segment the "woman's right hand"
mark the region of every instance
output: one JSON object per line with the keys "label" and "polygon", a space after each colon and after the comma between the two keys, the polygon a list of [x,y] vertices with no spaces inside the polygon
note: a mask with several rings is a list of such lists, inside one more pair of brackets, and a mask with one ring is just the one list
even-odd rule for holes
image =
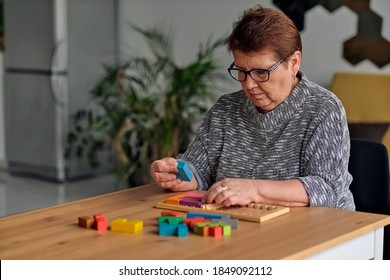
{"label": "woman's right hand", "polygon": [[160,187],[166,189],[171,189],[180,184],[182,180],[176,179],[176,175],[178,171],[177,166],[178,163],[176,159],[169,157],[154,161],[151,165],[150,172],[153,179],[156,184]]}
{"label": "woman's right hand", "polygon": [[191,182],[187,182],[177,179],[176,175],[178,172],[177,166],[178,162],[175,158],[168,157],[152,162],[150,169],[150,173],[155,183],[160,187],[164,189],[168,189],[174,191],[184,191],[197,189],[196,188],[197,185],[194,177]]}

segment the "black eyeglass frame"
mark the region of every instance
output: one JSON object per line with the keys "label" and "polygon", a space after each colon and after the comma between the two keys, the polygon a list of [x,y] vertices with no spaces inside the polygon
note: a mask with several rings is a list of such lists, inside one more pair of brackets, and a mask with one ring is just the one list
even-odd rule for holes
{"label": "black eyeglass frame", "polygon": [[[249,70],[244,70],[240,68],[236,68],[232,66],[234,66],[234,62],[232,62],[232,63],[227,70],[232,78],[237,81],[242,82],[246,80],[248,75],[255,81],[258,82],[266,82],[270,79],[270,75],[276,68],[282,64],[285,59],[283,58],[279,60],[268,69],[257,68]],[[260,81],[254,78],[253,77],[250,73],[254,71],[263,71],[268,74],[267,77],[267,79],[265,80]],[[237,79],[232,75],[231,70],[235,70],[243,72],[245,75],[244,79],[240,80],[241,79]]]}

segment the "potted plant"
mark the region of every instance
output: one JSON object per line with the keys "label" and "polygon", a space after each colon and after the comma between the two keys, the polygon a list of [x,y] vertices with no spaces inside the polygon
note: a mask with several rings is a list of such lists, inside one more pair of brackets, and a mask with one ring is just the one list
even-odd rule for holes
{"label": "potted plant", "polygon": [[98,82],[91,92],[92,101],[99,107],[99,115],[87,109],[78,111],[74,118],[75,130],[69,133],[66,156],[70,157],[73,153],[80,157],[87,156],[91,166],[99,166],[98,153],[108,147],[113,149],[117,158],[116,174],[121,185],[126,187],[138,185],[149,182],[149,165],[153,160],[167,156],[174,156],[181,152],[185,149],[194,133],[194,125],[209,108],[210,102],[214,100],[218,89],[217,85],[225,76],[220,73],[220,67],[214,57],[215,51],[223,45],[223,39],[213,41],[209,40],[206,44],[200,46],[195,60],[184,66],[180,66],[175,60],[172,49],[172,35],[158,26],[147,29],[143,29],[131,23],[130,27],[144,38],[151,52],[151,56],[134,56],[119,65],[104,66],[105,74]]}

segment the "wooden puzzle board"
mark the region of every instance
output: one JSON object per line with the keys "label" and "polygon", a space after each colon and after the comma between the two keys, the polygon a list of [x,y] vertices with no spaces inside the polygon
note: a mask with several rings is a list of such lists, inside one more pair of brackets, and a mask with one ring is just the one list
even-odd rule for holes
{"label": "wooden puzzle board", "polygon": [[182,205],[160,202],[156,204],[156,208],[179,211],[188,212],[198,212],[219,214],[223,214],[228,215],[232,218],[260,223],[274,218],[287,213],[291,210],[287,207],[275,206],[256,203],[252,203],[246,206],[234,206],[226,207],[221,205],[215,204],[207,204],[203,205],[203,208],[194,207]]}

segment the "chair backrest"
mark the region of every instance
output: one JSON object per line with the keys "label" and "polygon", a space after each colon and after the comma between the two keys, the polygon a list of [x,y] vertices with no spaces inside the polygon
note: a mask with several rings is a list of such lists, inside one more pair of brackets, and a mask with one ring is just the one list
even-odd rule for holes
{"label": "chair backrest", "polygon": [[369,140],[352,138],[349,165],[349,171],[353,177],[353,180],[350,186],[350,189],[354,196],[356,208],[357,211],[369,212],[390,215],[390,174],[388,153],[386,147],[381,143]]}
{"label": "chair backrest", "polygon": [[[344,71],[334,73],[330,89],[336,94],[345,107],[348,123],[350,127],[350,133],[351,137],[369,139],[383,143],[390,153],[390,137],[385,136],[386,130],[390,123],[390,116],[389,112],[390,104],[390,75],[382,73],[369,73]],[[367,98],[367,92],[370,92],[370,98]]]}
{"label": "chair backrest", "polygon": [[[374,213],[390,215],[390,181],[389,158],[386,146],[379,142],[362,139],[351,138],[351,146],[349,164],[349,171],[354,178],[349,188],[353,194],[357,211],[369,212]],[[390,225],[384,228],[383,259],[390,260]]]}

